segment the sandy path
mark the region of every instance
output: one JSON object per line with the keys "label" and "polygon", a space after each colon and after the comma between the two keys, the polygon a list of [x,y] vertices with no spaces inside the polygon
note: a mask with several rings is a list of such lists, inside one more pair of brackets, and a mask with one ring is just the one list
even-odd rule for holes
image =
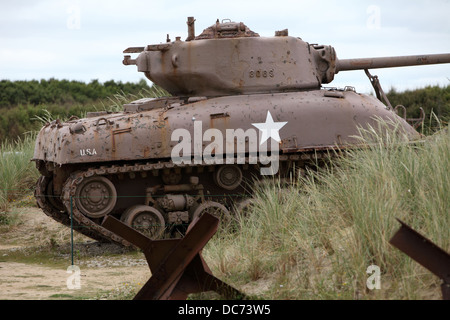
{"label": "sandy path", "polygon": [[110,298],[119,292],[123,294],[134,289],[143,284],[150,275],[148,267],[133,267],[132,273],[128,267],[98,268],[90,268],[86,269],[80,268],[80,289],[69,289],[67,285],[67,279],[69,283],[74,286],[75,282],[69,280],[75,276],[75,273],[67,273],[66,270],[14,262],[7,262],[5,263],[0,263],[0,300],[11,300],[15,299],[26,300],[56,299],[75,298],[79,299],[90,298],[98,299],[105,298]]}
{"label": "sandy path", "polygon": [[[70,229],[62,226],[45,215],[41,210],[34,208],[21,208],[16,211],[19,221],[13,227],[3,228],[0,232],[0,300],[59,299],[96,299],[124,297],[132,298],[134,293],[150,278],[150,272],[146,262],[140,253],[117,255],[117,247],[113,248],[109,245],[99,244],[79,234],[75,235],[74,241],[78,256],[74,260],[75,265],[79,264],[80,272],[79,276],[81,289],[69,289],[67,283],[69,278],[69,286],[76,283],[70,279],[77,277],[76,273],[66,271],[71,264],[70,245]],[[47,261],[26,262],[14,261],[14,255],[22,249],[28,255],[38,255],[41,249],[47,250],[52,243],[62,252],[54,266],[48,266]]]}

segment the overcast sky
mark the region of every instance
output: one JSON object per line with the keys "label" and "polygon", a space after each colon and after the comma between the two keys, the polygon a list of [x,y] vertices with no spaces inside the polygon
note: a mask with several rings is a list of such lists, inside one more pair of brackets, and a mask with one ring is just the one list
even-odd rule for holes
{"label": "overcast sky", "polygon": [[[89,82],[94,79],[104,82],[110,80],[136,82],[145,77],[132,66],[122,66],[123,50],[128,47],[164,42],[168,33],[173,41],[177,35],[184,40],[187,36],[186,20],[188,16],[196,17],[196,34],[215,23],[216,19],[230,19],[237,22],[243,22],[262,36],[273,36],[276,30],[289,29],[289,35],[300,37],[306,42],[333,45],[339,58],[350,58],[439,53],[450,53],[450,0],[401,0],[337,1],[333,0],[303,1],[298,0],[270,1],[262,0],[192,1],[84,0],[0,0],[0,79],[23,80],[56,78]],[[371,74],[377,74],[386,92],[392,86],[399,90],[420,88],[429,85],[450,85],[450,64],[442,65],[373,70]],[[340,72],[330,86],[343,87],[351,84],[360,92],[369,92],[372,88],[363,71]]]}

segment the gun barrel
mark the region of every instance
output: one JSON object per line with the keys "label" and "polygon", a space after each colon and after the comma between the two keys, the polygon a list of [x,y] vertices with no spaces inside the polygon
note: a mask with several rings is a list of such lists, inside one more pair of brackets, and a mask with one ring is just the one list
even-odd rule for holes
{"label": "gun barrel", "polygon": [[336,74],[340,71],[359,70],[367,69],[386,68],[399,67],[420,65],[435,64],[450,63],[450,52],[445,54],[414,55],[410,56],[382,57],[372,58],[350,59],[342,59],[337,61],[336,70]]}

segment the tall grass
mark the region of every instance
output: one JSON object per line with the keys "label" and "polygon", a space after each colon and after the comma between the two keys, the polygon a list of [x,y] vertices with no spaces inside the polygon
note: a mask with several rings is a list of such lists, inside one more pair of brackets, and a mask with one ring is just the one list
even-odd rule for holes
{"label": "tall grass", "polygon": [[112,112],[119,112],[123,111],[123,105],[139,99],[146,98],[157,98],[171,96],[167,91],[156,85],[152,85],[149,89],[144,89],[140,91],[137,95],[135,94],[124,93],[123,91],[115,94],[107,99],[106,103],[102,102],[102,106],[101,109],[105,111]]}
{"label": "tall grass", "polygon": [[[257,187],[248,218],[238,220],[238,232],[217,235],[203,252],[217,276],[239,286],[248,293],[269,299],[419,299],[440,298],[439,279],[390,244],[389,240],[400,226],[396,218],[404,221],[447,251],[450,247],[450,134],[447,128],[426,139],[424,143],[412,145],[403,143],[399,132],[384,129],[361,130],[361,140],[367,147],[357,150],[344,151],[344,156],[335,160],[321,171],[311,172],[295,185],[283,189],[277,181]],[[381,271],[381,289],[368,290],[366,283],[371,274],[365,273],[370,265],[377,265]]]}
{"label": "tall grass", "polygon": [[[28,134],[23,137],[25,138],[20,138],[15,141],[6,141],[1,143],[0,148],[0,212],[7,212],[10,204],[26,194],[29,194],[35,184],[39,174],[33,162],[29,161],[33,156],[35,140],[35,134]],[[0,218],[0,222],[4,222],[6,215],[2,215]]]}

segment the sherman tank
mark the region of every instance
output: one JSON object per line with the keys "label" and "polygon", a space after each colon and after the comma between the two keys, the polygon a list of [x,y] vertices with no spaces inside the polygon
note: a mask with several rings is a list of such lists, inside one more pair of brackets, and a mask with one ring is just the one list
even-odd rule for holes
{"label": "sherman tank", "polygon": [[[227,222],[233,214],[233,206],[252,192],[251,181],[261,176],[286,176],[294,168],[301,169],[323,158],[332,149],[358,147],[358,129],[375,125],[376,118],[395,121],[400,125],[410,140],[420,139],[420,134],[403,118],[398,116],[383,92],[377,77],[370,74],[369,69],[445,63],[450,63],[450,54],[441,54],[359,59],[338,59],[333,46],[310,44],[297,37],[290,37],[287,30],[276,31],[274,37],[263,37],[243,24],[222,19],[196,36],[193,16],[187,20],[188,37],[184,41],[178,36],[173,42],[167,35],[165,42],[126,49],[123,64],[136,66],[148,79],[168,92],[169,96],[140,99],[124,105],[121,112],[95,112],[82,119],[72,118],[65,122],[57,120],[46,124],[38,133],[33,160],[41,173],[35,192],[38,205],[50,217],[96,240],[106,240],[125,245],[130,244],[101,226],[102,220],[110,214],[153,238],[178,236],[197,217],[209,211]],[[360,94],[351,85],[341,89],[322,86],[332,82],[335,74],[350,70],[365,70],[377,96]],[[134,60],[131,53],[139,54]]]}

